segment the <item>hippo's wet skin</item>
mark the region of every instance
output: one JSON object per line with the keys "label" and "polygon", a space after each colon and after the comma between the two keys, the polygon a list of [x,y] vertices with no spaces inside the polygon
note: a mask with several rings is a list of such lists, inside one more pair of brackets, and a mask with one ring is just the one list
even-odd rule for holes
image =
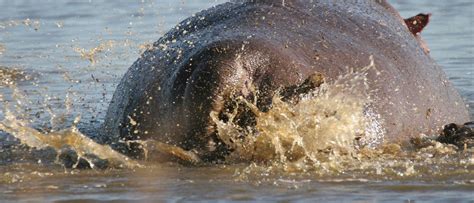
{"label": "hippo's wet skin", "polygon": [[[301,85],[307,79],[320,74],[330,81],[347,72],[347,67],[358,68],[367,66],[372,55],[380,75],[373,69],[368,75],[370,89],[375,90],[373,108],[381,117],[386,141],[394,141],[423,133],[431,133],[448,123],[462,123],[468,120],[468,112],[460,96],[449,82],[441,69],[427,53],[399,15],[387,2],[380,0],[353,0],[343,1],[321,0],[316,1],[296,0],[277,1],[271,0],[254,0],[226,3],[202,12],[182,22],[160,39],[133,64],[123,78],[114,95],[106,117],[105,128],[108,140],[117,146],[118,140],[153,139],[194,151],[205,160],[213,160],[225,153],[226,147],[219,140],[210,117],[210,111],[222,112],[225,108],[226,101],[232,96],[250,97],[256,88],[259,93],[257,104],[262,112],[271,108],[271,97],[280,88],[298,91],[305,91]],[[255,122],[249,111],[243,124]],[[127,153],[134,154],[133,146]]]}

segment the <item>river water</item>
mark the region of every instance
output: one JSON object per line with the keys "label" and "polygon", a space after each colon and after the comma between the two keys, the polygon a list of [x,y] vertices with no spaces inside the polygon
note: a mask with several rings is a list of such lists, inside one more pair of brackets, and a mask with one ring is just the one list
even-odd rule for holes
{"label": "river water", "polygon": [[[117,160],[119,166],[108,169],[71,169],[57,163],[55,152],[59,149],[33,150],[18,144],[18,140],[5,133],[0,133],[0,201],[22,202],[115,201],[134,202],[199,200],[298,201],[398,202],[405,201],[474,202],[474,152],[470,150],[458,151],[451,146],[433,144],[413,150],[408,146],[387,145],[380,150],[368,151],[349,158],[343,155],[324,156],[319,160],[327,160],[309,167],[302,166],[298,163],[270,164],[211,165],[196,167],[183,166],[175,163],[157,164],[136,163],[112,152],[101,152],[105,159]],[[216,0],[98,1],[0,0],[0,99],[3,105],[0,111],[0,119],[9,118],[13,127],[9,132],[16,132],[16,137],[38,135],[35,139],[41,139],[44,132],[50,132],[51,139],[40,144],[28,138],[30,147],[43,145],[54,146],[56,142],[72,142],[67,135],[96,135],[116,85],[127,69],[149,45],[180,21],[201,10],[226,1]],[[430,24],[422,34],[431,50],[431,55],[444,69],[469,106],[472,118],[474,111],[474,0],[439,1],[421,0],[416,1],[392,0],[392,4],[407,18],[422,12],[432,12],[433,16]],[[80,143],[89,146],[97,146],[84,139]]]}

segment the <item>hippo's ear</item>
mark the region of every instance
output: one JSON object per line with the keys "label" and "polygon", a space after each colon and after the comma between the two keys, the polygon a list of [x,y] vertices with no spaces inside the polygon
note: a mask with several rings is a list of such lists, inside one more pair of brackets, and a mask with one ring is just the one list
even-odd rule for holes
{"label": "hippo's ear", "polygon": [[430,16],[431,18],[431,13],[425,14],[421,13],[417,15],[406,19],[404,20],[408,28],[413,35],[417,35],[426,27],[429,22]]}

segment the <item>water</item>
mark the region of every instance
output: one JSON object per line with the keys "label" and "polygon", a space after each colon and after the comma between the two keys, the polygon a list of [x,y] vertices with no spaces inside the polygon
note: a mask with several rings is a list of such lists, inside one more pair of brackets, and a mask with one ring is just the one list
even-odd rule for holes
{"label": "water", "polygon": [[[407,149],[411,146],[388,145],[379,150],[368,150],[354,155],[343,151],[333,151],[319,154],[315,160],[326,160],[316,164],[278,161],[272,164],[211,165],[198,167],[186,167],[175,163],[165,164],[135,163],[85,139],[79,139],[85,148],[75,148],[76,153],[100,166],[100,162],[94,162],[87,154],[92,150],[104,150],[97,153],[110,162],[116,161],[116,167],[107,170],[95,169],[91,170],[65,169],[59,164],[55,164],[57,151],[64,150],[61,146],[54,148],[55,144],[68,142],[68,136],[75,138],[84,133],[92,137],[96,134],[116,85],[125,71],[146,47],[178,22],[198,11],[225,1],[198,0],[166,1],[30,1],[26,0],[12,1],[0,1],[0,70],[2,82],[0,86],[0,99],[9,105],[0,112],[0,118],[11,116],[17,127],[12,130],[25,133],[29,140],[36,134],[39,140],[47,131],[52,138],[42,142],[29,143],[44,149],[31,151],[25,147],[16,147],[16,140],[4,134],[0,135],[0,191],[0,199],[7,201],[140,201],[223,200],[286,201],[296,200],[309,201],[335,201],[340,200],[365,202],[370,201],[474,201],[474,156],[472,151],[458,152],[451,147],[432,143],[417,151]],[[474,38],[473,17],[474,3],[469,0],[460,0],[453,2],[423,0],[414,2],[398,0],[391,3],[406,17],[422,12],[432,12],[433,16],[431,23],[423,34],[433,57],[440,64],[470,106],[471,116],[474,112]]]}

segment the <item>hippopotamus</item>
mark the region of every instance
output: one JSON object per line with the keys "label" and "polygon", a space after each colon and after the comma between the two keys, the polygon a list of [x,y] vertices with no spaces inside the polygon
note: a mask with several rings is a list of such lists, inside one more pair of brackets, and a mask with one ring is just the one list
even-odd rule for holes
{"label": "hippopotamus", "polygon": [[[355,69],[368,66],[371,56],[377,70],[369,70],[367,77],[368,88],[374,92],[372,110],[379,115],[384,132],[384,142],[398,142],[420,134],[435,133],[447,123],[462,123],[469,120],[468,111],[462,99],[441,69],[430,56],[419,36],[420,32],[427,23],[429,14],[405,20],[386,0],[351,0],[343,1],[321,0],[310,1],[304,0],[242,0],[225,3],[200,12],[178,24],[156,42],[126,71],[113,96],[104,123],[106,141],[127,154],[138,155],[141,149],[132,145],[118,147],[123,141],[152,139],[196,153],[203,161],[213,161],[220,158],[230,149],[220,140],[209,113],[225,111],[229,99],[236,96],[248,97],[255,89],[260,93],[255,105],[263,112],[272,108],[272,97],[284,91],[283,97],[291,97],[291,92],[306,91],[318,85],[318,78],[324,77],[324,81],[330,81],[346,73],[349,67]],[[244,111],[240,124],[245,125],[255,122],[250,111]]]}

